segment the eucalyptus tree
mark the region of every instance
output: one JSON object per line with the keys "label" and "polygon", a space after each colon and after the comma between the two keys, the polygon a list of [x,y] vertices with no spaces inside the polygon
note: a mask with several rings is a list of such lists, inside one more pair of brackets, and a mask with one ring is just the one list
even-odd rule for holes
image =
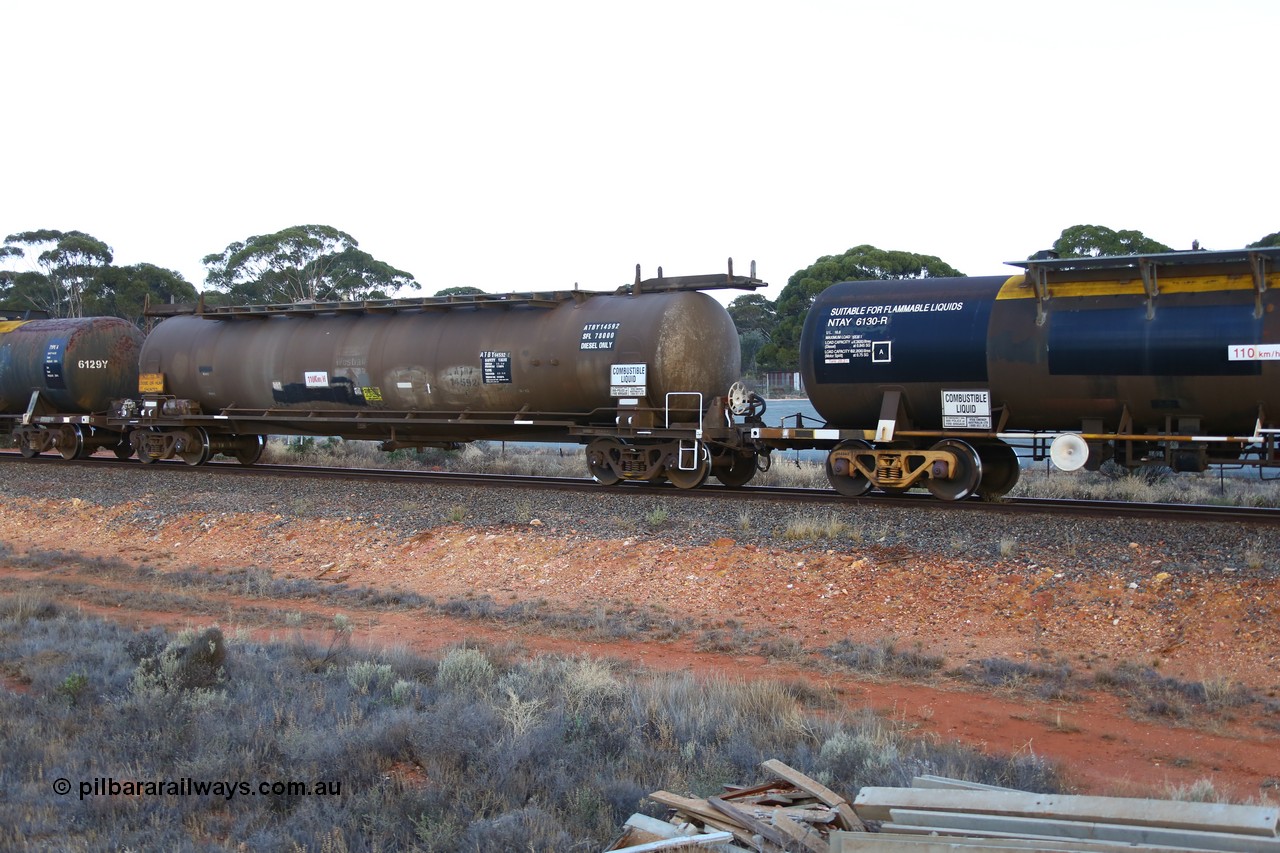
{"label": "eucalyptus tree", "polygon": [[86,294],[85,301],[86,313],[93,315],[111,315],[130,320],[141,327],[149,324],[142,312],[148,300],[152,303],[192,303],[198,299],[198,292],[180,273],[145,262],[123,267],[110,266],[104,269],[92,288]]}
{"label": "eucalyptus tree", "polygon": [[757,333],[767,341],[772,337],[773,328],[777,320],[775,305],[761,293],[751,293],[737,297],[730,302],[727,309],[740,334]]}
{"label": "eucalyptus tree", "polygon": [[793,274],[773,305],[776,317],[769,340],[756,355],[757,366],[765,370],[795,370],[799,364],[799,342],[806,314],[816,298],[828,286],[838,281],[962,276],[958,271],[935,256],[892,250],[883,250],[870,245],[859,245],[841,254],[821,257],[810,266]]}
{"label": "eucalyptus tree", "polygon": [[113,260],[112,250],[107,244],[83,232],[45,229],[17,233],[6,236],[4,257],[10,260],[25,259],[34,268],[6,274],[5,301],[19,306],[39,309],[54,317],[83,317],[85,295]]}
{"label": "eucalyptus tree", "polygon": [[1112,256],[1173,252],[1172,248],[1145,236],[1142,232],[1134,230],[1116,231],[1104,226],[1082,224],[1065,228],[1053,245],[1053,249],[1062,258]]}
{"label": "eucalyptus tree", "polygon": [[227,294],[230,302],[257,303],[287,303],[385,298],[400,289],[421,289],[413,276],[373,257],[359,248],[358,243],[351,235],[327,225],[301,225],[231,243],[221,252],[208,255],[202,259],[207,270],[206,283],[211,289]]}
{"label": "eucalyptus tree", "polygon": [[743,373],[754,373],[760,369],[758,358],[761,351],[771,340],[776,319],[775,305],[766,297],[758,293],[751,293],[737,297],[729,303],[727,309],[737,328],[739,339]]}

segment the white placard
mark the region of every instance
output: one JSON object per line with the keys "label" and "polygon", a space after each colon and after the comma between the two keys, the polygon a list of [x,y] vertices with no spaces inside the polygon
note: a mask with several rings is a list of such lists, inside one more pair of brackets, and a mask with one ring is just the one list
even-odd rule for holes
{"label": "white placard", "polygon": [[1280,344],[1244,344],[1240,345],[1228,345],[1228,361],[1247,361],[1280,360]]}
{"label": "white placard", "polygon": [[991,417],[990,392],[986,388],[976,390],[943,390],[942,395],[943,429],[991,429]]}
{"label": "white placard", "polygon": [[610,364],[610,397],[643,397],[647,395],[647,366],[644,362],[637,364]]}

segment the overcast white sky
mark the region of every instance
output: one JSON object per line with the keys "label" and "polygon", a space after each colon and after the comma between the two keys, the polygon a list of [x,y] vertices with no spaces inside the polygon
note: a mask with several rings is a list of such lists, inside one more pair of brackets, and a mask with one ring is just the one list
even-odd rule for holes
{"label": "overcast white sky", "polygon": [[315,222],[345,230],[374,256],[416,276],[427,296],[447,286],[473,285],[490,292],[565,287],[610,288],[662,266],[668,275],[719,272],[730,255],[741,272],[755,258],[773,299],[794,271],[859,244],[937,255],[970,276],[1014,272],[1003,264],[1050,245],[1066,226],[1083,223],[1138,230],[1175,248],[1238,248],[1276,230],[1277,62],[1269,40],[1280,30],[1280,4],[1272,0],[967,2],[558,2],[104,2],[5,3],[0,67],[9,103],[1,150],[0,235],[43,228],[86,231],[112,246],[118,265],[150,261],[203,285],[201,258],[239,239]]}

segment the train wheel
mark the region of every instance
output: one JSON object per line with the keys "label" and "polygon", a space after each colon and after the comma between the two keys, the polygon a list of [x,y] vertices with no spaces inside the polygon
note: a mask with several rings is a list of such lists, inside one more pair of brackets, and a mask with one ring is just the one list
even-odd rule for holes
{"label": "train wheel", "polygon": [[982,464],[982,474],[977,493],[985,500],[995,499],[1011,491],[1018,481],[1020,474],[1020,464],[1016,453],[1013,448],[1003,442],[990,442],[977,445],[977,450]]}
{"label": "train wheel", "polygon": [[[833,463],[831,453],[826,460],[826,474],[834,490],[845,497],[859,497],[866,494],[872,487],[871,481],[846,460],[838,459]],[[870,449],[872,445],[865,441],[855,439],[839,443],[833,451],[856,451]]]}
{"label": "train wheel", "polygon": [[605,486],[614,485],[620,482],[622,478],[606,463],[596,464],[588,461],[588,467],[591,477],[597,482]]}
{"label": "train wheel", "polygon": [[205,464],[211,457],[209,437],[206,430],[198,427],[185,431],[183,449],[178,451],[177,455],[188,465],[197,466]]}
{"label": "train wheel", "polygon": [[955,439],[944,439],[933,446],[933,451],[950,451],[957,461],[950,478],[929,477],[927,481],[927,488],[937,498],[950,501],[962,500],[976,493],[983,474],[981,458],[973,447],[966,442]]}
{"label": "train wheel", "polygon": [[729,466],[714,469],[714,476],[725,486],[731,488],[738,488],[749,482],[757,473],[756,455],[744,456],[730,452]]}
{"label": "train wheel", "polygon": [[111,448],[117,459],[122,460],[128,460],[133,454],[133,449],[131,445],[126,439],[122,438],[119,442]]}
{"label": "train wheel", "polygon": [[692,489],[697,488],[705,483],[710,473],[710,462],[705,458],[700,460],[697,466],[691,470],[683,470],[676,468],[667,468],[665,473],[668,480],[679,489]]}
{"label": "train wheel", "polygon": [[83,430],[79,425],[71,424],[62,427],[59,434],[58,449],[64,460],[71,460],[85,457],[85,443]]}
{"label": "train wheel", "polygon": [[592,478],[598,483],[608,486],[615,485],[620,482],[622,478],[609,463],[609,458],[618,445],[614,440],[604,439],[593,442],[588,446],[586,455],[588,470]]}
{"label": "train wheel", "polygon": [[237,446],[232,454],[239,464],[246,466],[251,466],[258,462],[264,450],[266,441],[263,435],[238,436]]}

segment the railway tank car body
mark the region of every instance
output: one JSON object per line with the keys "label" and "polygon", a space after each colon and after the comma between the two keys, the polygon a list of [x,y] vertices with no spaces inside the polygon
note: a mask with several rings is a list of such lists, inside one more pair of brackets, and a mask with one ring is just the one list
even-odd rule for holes
{"label": "railway tank car body", "polygon": [[1026,275],[835,283],[817,297],[806,319],[800,349],[802,374],[813,406],[829,424],[874,426],[873,442],[901,444],[914,433],[964,438],[995,438],[997,433],[1073,432],[1072,444],[1059,445],[1064,456],[1088,452],[1088,461],[1097,464],[1109,453],[1131,452],[1140,442],[1115,440],[1116,435],[1159,440],[1175,468],[1200,469],[1215,458],[1215,438],[1236,440],[1255,435],[1280,415],[1280,321],[1274,289],[1280,282],[1275,266],[1280,249],[1247,252],[1194,252],[1126,258],[1047,259],[1024,263]]}
{"label": "railway tank car body", "polygon": [[457,446],[475,440],[576,442],[587,446],[588,469],[599,482],[668,480],[681,488],[693,488],[713,474],[725,482],[745,482],[755,471],[756,450],[742,431],[734,429],[725,394],[738,377],[741,351],[735,325],[726,308],[703,290],[764,287],[754,276],[734,276],[731,261],[728,274],[646,279],[613,291],[562,291],[263,306],[163,306],[150,315],[164,317],[147,338],[140,356],[139,397],[122,401],[108,423],[125,435],[142,462],[174,457],[198,466],[220,452],[252,465],[270,434],[337,437],[380,441],[383,449]]}
{"label": "railway tank car body", "polygon": [[8,415],[26,413],[34,392],[39,392],[41,406],[46,410],[77,414],[106,411],[112,400],[136,393],[138,376],[138,358],[143,342],[143,333],[128,321],[112,317],[0,321],[0,414]]}
{"label": "railway tank car body", "polygon": [[[1165,428],[1167,418],[1197,420],[1197,431],[1240,434],[1253,431],[1260,407],[1280,414],[1280,363],[1232,358],[1232,352],[1269,340],[1280,341],[1280,317],[1271,310],[1255,318],[1253,295],[1246,291],[1169,293],[1148,320],[1144,300],[1123,294],[1058,299],[1042,325],[1035,322],[1035,300],[1023,298],[1029,288],[1024,280],[997,278],[857,282],[834,285],[818,298],[806,328],[804,375],[814,406],[827,420],[847,424],[877,422],[886,390],[898,389],[914,426],[940,430],[960,417],[966,397],[949,392],[990,389],[990,408],[1007,410],[1006,428],[1020,430],[1077,428],[1092,418],[1116,429],[1126,411],[1136,429]],[[842,323],[865,319],[878,325],[857,328]]]}
{"label": "railway tank car body", "polygon": [[163,374],[164,393],[197,402],[205,413],[228,408],[293,411],[340,410],[428,414],[463,413],[476,420],[488,415],[553,415],[560,420],[587,422],[607,410],[610,423],[619,397],[643,397],[660,405],[668,393],[718,394],[736,379],[740,349],[734,324],[722,305],[699,291],[605,296],[546,304],[521,300],[445,303],[385,312],[298,311],[270,315],[204,314],[167,318],[150,333],[140,355],[143,376]]}

